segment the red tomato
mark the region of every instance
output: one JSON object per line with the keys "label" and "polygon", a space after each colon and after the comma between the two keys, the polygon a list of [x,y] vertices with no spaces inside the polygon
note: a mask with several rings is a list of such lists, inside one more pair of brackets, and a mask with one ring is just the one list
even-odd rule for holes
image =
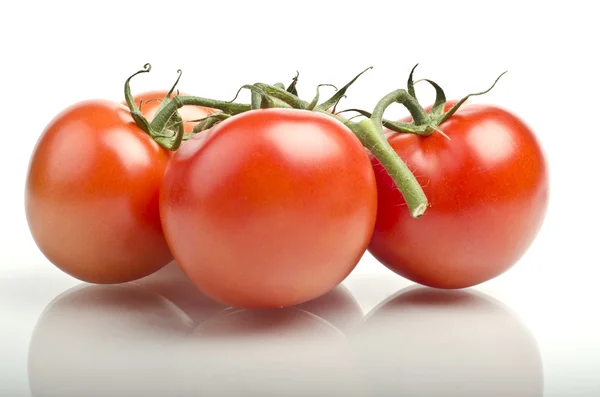
{"label": "red tomato", "polygon": [[[158,91],[150,91],[134,96],[134,102],[139,106],[142,104],[140,109],[143,115],[151,122],[158,108],[168,92],[169,91]],[[191,133],[197,122],[191,122],[188,120],[197,120],[205,117],[215,111],[212,109],[200,106],[184,106],[178,110],[184,122],[184,131],[187,133]],[[181,93],[179,94],[183,96],[189,94]],[[171,95],[172,98],[175,95]]]}
{"label": "red tomato", "polygon": [[161,216],[168,243],[178,263],[198,288],[215,300],[237,307],[254,308],[289,306],[315,298],[331,290],[349,274],[364,253],[372,233],[376,212],[376,185],[369,159],[358,139],[342,124],[327,116],[307,111],[288,109],[265,109],[240,114],[191,139],[175,153],[166,171],[160,199]]}
{"label": "red tomato", "polygon": [[27,219],[33,238],[44,255],[60,269],[81,280],[94,283],[117,283],[141,278],[159,269],[172,259],[162,231],[158,207],[158,196],[163,173],[170,155],[134,123],[128,109],[121,104],[100,100],[79,103],[65,110],[51,122],[41,136],[33,153],[27,177],[25,198]]}
{"label": "red tomato", "polygon": [[438,133],[425,137],[412,134],[392,134],[387,138],[393,148],[414,172],[430,202],[430,206],[422,218],[412,219],[406,209],[404,200],[385,171],[376,159],[372,159],[378,186],[378,215],[369,250],[382,263],[399,274],[418,283],[437,288],[463,288],[486,281],[506,271],[523,255],[533,241],[542,224],[548,204],[548,174],[544,155],[532,131],[517,117],[497,107],[480,105],[466,105],[439,127],[452,139],[448,140]]}

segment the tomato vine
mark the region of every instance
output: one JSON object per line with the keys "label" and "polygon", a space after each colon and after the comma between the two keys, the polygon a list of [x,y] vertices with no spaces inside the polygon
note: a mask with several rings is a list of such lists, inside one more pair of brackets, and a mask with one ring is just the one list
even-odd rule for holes
{"label": "tomato vine", "polygon": [[[391,147],[382,131],[384,127],[397,132],[418,134],[425,136],[437,132],[447,137],[439,127],[445,121],[452,116],[469,97],[484,94],[490,91],[505,72],[498,77],[492,86],[485,91],[467,95],[459,101],[447,112],[443,111],[446,100],[444,92],[438,84],[428,79],[418,80],[428,82],[436,90],[436,100],[430,112],[426,112],[417,99],[414,87],[416,83],[413,78],[415,67],[410,72],[406,89],[397,89],[384,96],[370,112],[359,109],[350,109],[337,113],[331,111],[354,82],[372,67],[365,69],[326,100],[320,103],[319,85],[315,96],[310,102],[300,99],[296,88],[298,73],[287,88],[281,83],[274,84],[258,83],[244,85],[239,90],[246,89],[251,90],[251,104],[245,104],[234,102],[237,96],[231,101],[224,101],[194,96],[171,96],[181,76],[180,69],[177,80],[165,98],[151,122],[146,119],[133,99],[130,86],[131,79],[139,74],[151,72],[151,64],[146,64],[143,69],[130,76],[125,83],[125,98],[134,120],[138,126],[162,146],[170,150],[177,150],[183,141],[200,132],[208,129],[223,120],[241,113],[262,108],[289,108],[322,113],[334,118],[345,125],[349,129],[383,166],[394,182],[406,201],[411,216],[415,218],[422,216],[428,207],[428,200],[422,188],[411,171]],[[199,120],[191,134],[184,134],[183,122],[177,110],[186,105],[202,106],[219,110]],[[408,109],[413,119],[412,123],[390,121],[383,118],[384,111],[393,103],[400,103]],[[343,117],[338,114],[353,111],[367,118],[357,122]]]}

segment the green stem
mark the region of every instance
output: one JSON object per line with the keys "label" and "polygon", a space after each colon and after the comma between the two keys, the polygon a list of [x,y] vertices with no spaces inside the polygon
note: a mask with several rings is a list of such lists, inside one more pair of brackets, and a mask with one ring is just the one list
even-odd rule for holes
{"label": "green stem", "polygon": [[266,108],[289,108],[294,107],[274,96],[269,95],[267,91],[262,88],[259,83],[255,84],[250,84],[242,86],[241,89],[250,89],[252,96],[251,110]]}
{"label": "green stem", "polygon": [[231,117],[231,116],[225,113],[221,112],[216,112],[198,120],[191,120],[197,122],[192,131],[192,135],[200,132],[210,128],[219,122]]}
{"label": "green stem", "polygon": [[308,109],[308,103],[302,100],[295,95],[285,90],[275,86],[271,86],[267,84],[263,83],[256,83],[255,86],[259,88],[272,97],[277,99],[286,103],[292,107],[298,109]]}
{"label": "green stem", "polygon": [[[207,130],[211,128],[219,122],[222,121],[217,118],[209,118],[203,122],[198,124],[198,125],[202,127],[202,131]],[[195,132],[200,132],[198,131],[192,131]]]}
{"label": "green stem", "polygon": [[376,125],[381,125],[383,121],[383,114],[387,107],[396,102],[400,103],[408,109],[413,119],[415,125],[425,125],[430,122],[430,118],[423,108],[414,97],[410,95],[405,89],[399,89],[388,94],[381,99],[377,104],[374,110],[371,118]]}
{"label": "green stem", "polygon": [[507,70],[499,75],[491,86],[487,90],[480,92],[470,94],[464,97],[455,104],[449,111],[445,113],[437,123],[439,125],[446,121],[456,113],[456,112],[464,102],[472,96],[478,96],[483,95],[487,93],[492,90],[503,75],[507,73]]}
{"label": "green stem", "polygon": [[359,139],[363,145],[374,155],[391,177],[400,191],[406,202],[410,213],[413,218],[417,218],[424,214],[428,205],[428,201],[422,188],[411,171],[403,161],[396,153],[385,138],[382,131],[381,123],[377,124],[373,119],[366,119],[356,123],[346,123]]}
{"label": "green stem", "polygon": [[369,70],[373,67],[369,67],[364,70],[356,76],[348,83],[344,86],[338,91],[330,98],[326,101],[317,106],[313,109],[317,111],[325,110],[329,110],[332,106],[336,105],[339,101],[345,94],[349,87],[363,74]]}
{"label": "green stem", "polygon": [[251,91],[251,109],[253,110],[262,108],[261,107],[262,100],[262,96],[259,92],[255,91]]}
{"label": "green stem", "polygon": [[409,95],[410,95],[417,100],[417,99],[414,87],[414,80],[413,78],[415,69],[416,69],[419,64],[417,63],[412,69],[409,75],[409,77],[407,83],[407,88]]}
{"label": "green stem", "polygon": [[126,81],[124,87],[124,92],[127,105],[133,118],[135,122],[143,131],[152,136],[150,124],[145,117],[141,113],[140,109],[134,101],[133,96],[131,92],[130,83],[133,78],[139,74],[145,73],[149,73],[151,69],[151,65],[148,63],[144,65],[143,69],[138,71],[129,77]]}
{"label": "green stem", "polygon": [[[427,135],[425,126],[416,126],[412,123],[408,123],[399,121],[391,121],[386,119],[382,119],[382,126],[391,130],[395,132],[404,133],[411,133],[419,135]],[[368,118],[372,118],[372,113],[361,109],[356,108],[346,109],[337,113],[355,112],[362,116],[364,116]]]}
{"label": "green stem", "polygon": [[318,103],[320,96],[320,88],[323,86],[329,86],[335,88],[337,91],[337,87],[334,86],[336,85],[330,84],[319,84],[316,89],[316,94],[312,101],[310,102],[306,108],[306,109],[310,110],[314,110]]}
{"label": "green stem", "polygon": [[435,89],[436,93],[435,101],[429,113],[431,116],[436,117],[441,116],[444,110],[444,107],[446,103],[446,97],[443,89],[435,82],[429,79],[422,79],[415,82],[417,83],[421,81],[427,82]]}
{"label": "green stem", "polygon": [[298,96],[298,92],[296,87],[298,80],[299,76],[299,72],[297,71],[295,76],[290,84],[287,88],[286,91],[296,96]]}
{"label": "green stem", "polygon": [[241,104],[192,96],[175,96],[160,112],[156,114],[150,126],[152,131],[163,131],[168,121],[177,110],[177,109],[187,105],[207,107],[224,111],[226,113],[233,115],[245,112],[251,110],[251,106],[247,104]]}

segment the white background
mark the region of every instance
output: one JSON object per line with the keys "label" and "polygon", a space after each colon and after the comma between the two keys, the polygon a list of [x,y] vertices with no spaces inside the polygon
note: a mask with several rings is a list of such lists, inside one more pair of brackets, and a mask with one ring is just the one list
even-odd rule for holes
{"label": "white background", "polygon": [[[515,112],[535,130],[550,161],[551,201],[545,224],[532,248],[514,268],[500,277],[476,287],[512,308],[532,332],[539,345],[544,365],[545,396],[600,396],[600,323],[597,306],[600,302],[596,279],[600,276],[598,252],[598,180],[600,140],[599,119],[600,62],[598,56],[600,30],[593,2],[432,2],[312,2],[307,0],[299,2],[149,2],[4,2],[0,7],[0,111],[3,148],[0,155],[0,392],[27,393],[27,348],[34,324],[46,304],[59,293],[78,282],[58,272],[37,250],[27,230],[23,207],[24,180],[31,150],[44,126],[65,107],[77,101],[96,97],[121,101],[124,79],[148,61],[153,64],[153,72],[134,81],[133,92],[170,87],[178,68],[184,69],[180,89],[200,96],[230,99],[241,85],[258,81],[288,81],[300,70],[299,92],[310,99],[318,82],[342,85],[367,66],[375,66],[356,83],[344,105],[369,108],[385,93],[404,86],[409,69],[418,62],[417,78],[426,77],[441,83],[450,99],[485,88],[504,70],[510,71],[490,94],[472,100],[496,104]],[[366,313],[389,294],[410,283],[384,269],[367,255],[346,284]],[[423,101],[432,100],[432,92],[423,86],[420,96]]]}

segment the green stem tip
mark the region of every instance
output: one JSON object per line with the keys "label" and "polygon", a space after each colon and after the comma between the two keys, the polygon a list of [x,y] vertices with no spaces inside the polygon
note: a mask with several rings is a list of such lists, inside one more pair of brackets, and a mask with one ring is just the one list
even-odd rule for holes
{"label": "green stem tip", "polygon": [[361,142],[377,159],[393,180],[399,190],[404,198],[410,213],[413,218],[418,218],[424,214],[428,205],[428,201],[422,188],[411,171],[390,145],[383,134],[380,123],[378,126],[372,119],[365,119],[357,123],[350,123],[349,127],[355,134]]}

